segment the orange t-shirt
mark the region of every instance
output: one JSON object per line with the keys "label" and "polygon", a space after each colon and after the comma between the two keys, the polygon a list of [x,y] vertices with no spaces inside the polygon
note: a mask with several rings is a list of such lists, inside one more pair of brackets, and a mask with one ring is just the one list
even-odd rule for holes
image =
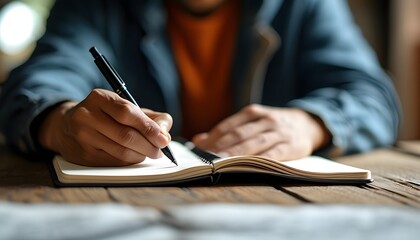
{"label": "orange t-shirt", "polygon": [[219,122],[225,118],[231,113],[232,105],[231,82],[231,72],[239,19],[239,1],[235,0],[229,0],[213,13],[208,16],[202,17],[194,17],[183,10],[173,1],[166,1],[167,11],[168,11],[167,28],[169,34],[172,50],[174,54],[181,83],[181,98],[183,122],[182,123],[182,133],[184,137],[189,138],[198,133],[208,131]]}

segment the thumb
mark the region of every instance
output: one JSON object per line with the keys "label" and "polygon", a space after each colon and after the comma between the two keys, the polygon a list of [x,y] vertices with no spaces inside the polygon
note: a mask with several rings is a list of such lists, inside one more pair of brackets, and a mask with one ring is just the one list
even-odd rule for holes
{"label": "thumb", "polygon": [[170,130],[172,126],[173,122],[172,116],[170,114],[161,112],[151,111],[153,110],[142,108],[144,109],[142,109],[145,114],[154,121],[160,126],[162,132],[168,133]]}
{"label": "thumb", "polygon": [[153,120],[160,126],[161,130],[165,132],[169,132],[171,128],[172,124],[172,120],[171,122],[167,117],[163,116],[160,116],[154,119]]}

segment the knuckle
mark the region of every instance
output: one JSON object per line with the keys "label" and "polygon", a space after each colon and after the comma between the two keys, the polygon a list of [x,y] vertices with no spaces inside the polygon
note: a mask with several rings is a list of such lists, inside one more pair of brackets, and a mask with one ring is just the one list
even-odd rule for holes
{"label": "knuckle", "polygon": [[87,116],[89,113],[89,111],[84,107],[77,107],[79,108],[75,108],[69,116],[70,121],[72,122],[76,122],[76,123],[84,121],[84,120]]}
{"label": "knuckle", "polygon": [[98,88],[94,88],[89,94],[86,99],[88,99],[90,101],[98,102],[102,102],[106,100],[109,100],[103,90]]}
{"label": "knuckle", "polygon": [[279,155],[275,153],[277,152],[275,151],[279,151],[278,150],[272,149],[270,150],[265,152],[261,155],[272,159],[277,159],[275,160],[279,159]]}
{"label": "knuckle", "polygon": [[147,137],[154,137],[158,135],[160,131],[159,130],[155,125],[154,122],[149,121],[145,121],[143,127],[143,134]]}
{"label": "knuckle", "polygon": [[271,125],[275,125],[279,123],[279,119],[276,115],[272,115],[270,114],[265,117],[265,118],[267,122],[267,124]]}
{"label": "knuckle", "polygon": [[213,135],[220,136],[224,135],[226,131],[220,126],[216,126],[216,127],[212,129],[212,132],[215,134]]}
{"label": "knuckle", "polygon": [[90,94],[92,96],[102,96],[102,91],[100,89],[96,88],[92,90]]}
{"label": "knuckle", "polygon": [[245,107],[244,111],[247,115],[252,116],[258,115],[261,110],[261,106],[257,104],[252,104],[250,105],[246,107]]}
{"label": "knuckle", "polygon": [[232,133],[235,138],[235,139],[244,140],[247,136],[247,131],[245,129],[237,128],[233,130]]}
{"label": "knuckle", "polygon": [[125,146],[129,145],[135,142],[137,133],[136,132],[135,130],[129,127],[122,127],[119,133],[119,138],[120,144],[124,145]]}
{"label": "knuckle", "polygon": [[264,145],[269,142],[270,139],[269,138],[266,134],[259,134],[257,138],[257,144],[262,145]]}
{"label": "knuckle", "polygon": [[272,151],[266,151],[268,152],[264,152],[262,155],[262,156],[267,157],[273,159],[277,159],[275,153]]}
{"label": "knuckle", "polygon": [[231,148],[227,151],[230,155],[236,155],[245,154],[245,150],[244,152],[245,149],[241,146],[235,146]]}
{"label": "knuckle", "polygon": [[135,115],[135,111],[131,105],[132,104],[127,103],[123,102],[125,103],[118,104],[118,109],[117,111],[118,115],[117,116],[122,120],[120,121],[125,122],[129,119],[132,118],[133,115]]}

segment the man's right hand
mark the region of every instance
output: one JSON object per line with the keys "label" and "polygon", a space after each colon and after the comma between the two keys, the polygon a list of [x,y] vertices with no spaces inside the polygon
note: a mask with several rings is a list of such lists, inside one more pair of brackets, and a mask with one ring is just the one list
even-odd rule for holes
{"label": "man's right hand", "polygon": [[102,89],[94,89],[81,103],[65,102],[56,107],[44,120],[39,131],[39,141],[42,146],[61,155],[70,162],[90,166],[123,166],[142,162],[146,157],[157,158],[162,156],[161,149],[169,144],[171,138],[168,132],[172,125],[172,117],[166,113],[162,113],[140,108],[110,91]]}

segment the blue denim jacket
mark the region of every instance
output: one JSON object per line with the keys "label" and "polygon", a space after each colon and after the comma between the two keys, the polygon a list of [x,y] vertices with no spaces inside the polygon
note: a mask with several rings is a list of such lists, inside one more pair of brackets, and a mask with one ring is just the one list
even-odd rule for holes
{"label": "blue denim jacket", "polygon": [[[251,103],[257,103],[271,106],[300,108],[320,117],[334,137],[329,149],[336,153],[345,154],[366,151],[375,147],[392,144],[397,137],[400,115],[399,103],[392,83],[378,63],[374,53],[363,38],[352,17],[344,0],[267,0],[263,1],[243,0],[241,6],[241,20],[231,77],[234,88],[233,93],[235,111]],[[0,100],[0,128],[8,143],[27,153],[39,153],[43,151],[34,140],[38,126],[33,120],[47,108],[66,100],[81,101],[94,88],[110,88],[94,64],[88,50],[92,46],[96,46],[118,70],[141,106],[170,113],[175,120],[171,134],[177,136],[180,132],[182,114],[179,99],[180,92],[177,71],[165,27],[166,16],[162,1],[110,0],[73,1],[58,0],[51,13],[45,35],[38,41],[36,49],[28,61],[13,71],[4,86]]]}

